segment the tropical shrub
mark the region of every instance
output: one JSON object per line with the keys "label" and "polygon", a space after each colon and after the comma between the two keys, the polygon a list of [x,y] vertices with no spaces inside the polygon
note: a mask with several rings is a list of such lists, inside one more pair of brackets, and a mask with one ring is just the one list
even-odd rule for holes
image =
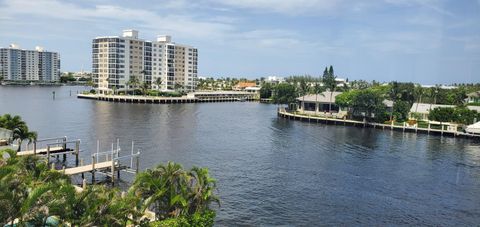
{"label": "tropical shrub", "polygon": [[273,102],[277,104],[287,104],[295,102],[296,94],[296,90],[295,86],[287,83],[282,83],[275,86],[273,98]]}
{"label": "tropical shrub", "polygon": [[393,115],[397,121],[403,122],[404,121],[408,119],[408,115],[410,110],[411,105],[408,102],[404,101],[398,101],[394,103],[393,110]]}
{"label": "tropical shrub", "polygon": [[430,111],[429,116],[429,120],[443,122],[452,122],[464,124],[470,124],[474,123],[475,119],[480,121],[480,114],[476,112],[478,111],[468,109],[463,107],[454,108],[450,108],[446,107],[446,108],[439,107],[434,109]]}
{"label": "tropical shrub", "polygon": [[189,217],[183,216],[182,216],[175,218],[169,218],[162,221],[156,221],[151,223],[150,226],[157,227],[209,227],[214,225],[215,216],[216,216],[215,212],[210,210],[211,211],[206,211],[202,213],[196,213]]}
{"label": "tropical shrub", "polygon": [[12,130],[13,134],[13,140],[19,141],[18,142],[18,151],[20,151],[21,147],[23,141],[28,140],[28,144],[36,140],[37,138],[37,133],[34,131],[29,131],[29,129],[25,122],[22,120],[20,116],[13,116],[13,118],[10,114],[6,114],[2,116],[0,116],[0,128],[4,128],[10,130]]}
{"label": "tropical shrub", "polygon": [[15,151],[9,150],[2,150],[0,154],[0,225],[12,224],[16,218],[19,226],[45,226],[49,223],[55,222],[59,225],[84,226],[111,226],[144,225],[150,220],[142,218],[147,208],[154,209],[159,226],[212,226],[215,218],[215,212],[210,207],[211,202],[218,202],[218,198],[214,195],[215,185],[215,180],[210,177],[206,168],[193,168],[189,171],[184,170],[179,164],[170,162],[166,165],[160,165],[137,176],[134,183],[126,193],[122,193],[117,189],[99,185],[89,186],[78,193],[70,181],[70,177],[58,171],[50,169],[45,161],[35,156],[25,156],[17,157]]}

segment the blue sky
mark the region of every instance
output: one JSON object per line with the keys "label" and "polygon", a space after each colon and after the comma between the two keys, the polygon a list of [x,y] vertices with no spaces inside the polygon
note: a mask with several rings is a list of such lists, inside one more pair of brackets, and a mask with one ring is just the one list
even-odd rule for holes
{"label": "blue sky", "polygon": [[281,76],[305,74],[320,75],[326,65],[333,65],[338,76],[343,78],[385,81],[411,81],[427,84],[463,82],[480,82],[480,0],[237,0],[199,0],[195,1],[177,0],[153,1],[99,1],[95,0],[77,1],[43,0],[0,0],[0,46],[6,47],[11,43],[16,43],[27,50],[39,45],[61,54],[63,71],[91,70],[91,39],[97,36],[120,35],[122,30],[130,28],[139,30],[141,39],[153,40],[159,34],[171,34],[175,42],[193,45],[199,49],[199,75],[204,76],[240,76],[251,78],[276,75]]}

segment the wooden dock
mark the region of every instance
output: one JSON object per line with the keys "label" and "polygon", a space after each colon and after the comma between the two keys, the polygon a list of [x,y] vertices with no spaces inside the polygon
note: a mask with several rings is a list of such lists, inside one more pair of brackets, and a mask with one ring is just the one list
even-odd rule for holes
{"label": "wooden dock", "polygon": [[[67,154],[75,154],[75,162],[77,166],[79,161],[80,144],[80,140],[68,141],[66,136],[62,137],[42,139],[36,140],[33,143],[33,149],[30,150],[20,151],[15,154],[18,156],[26,156],[30,155],[45,156],[47,157],[47,162],[49,162],[52,156],[56,156],[63,155],[63,159],[65,162]],[[68,147],[71,146],[73,145],[73,147]]]}
{"label": "wooden dock", "polygon": [[111,168],[113,167],[114,169],[117,165],[118,168],[118,163],[117,163],[110,161],[104,161],[106,162],[102,162],[94,164],[90,164],[76,167],[68,168],[63,170],[66,175],[73,175],[90,172],[95,171],[99,171]]}
{"label": "wooden dock", "polygon": [[318,116],[304,115],[292,113],[287,111],[283,108],[279,108],[277,111],[278,116],[289,119],[302,121],[306,122],[319,123],[339,125],[363,127],[369,127],[379,129],[388,129],[397,131],[417,133],[432,134],[466,138],[475,139],[480,139],[480,135],[476,134],[472,134],[464,132],[447,130],[428,128],[412,127],[404,124],[403,126],[397,125],[385,124],[361,121],[342,119],[325,117]]}
{"label": "wooden dock", "polygon": [[[16,155],[18,156],[37,155],[46,155],[48,151],[47,152],[47,148],[43,148],[39,149],[31,150],[17,152]],[[68,151],[72,151],[73,150],[68,148],[66,149],[62,146],[53,146],[55,147],[50,147],[50,149],[49,153],[52,154],[64,152]]]}
{"label": "wooden dock", "polygon": [[115,150],[113,142],[111,151],[99,152],[99,143],[97,140],[97,152],[91,155],[91,164],[84,164],[82,159],[79,166],[78,164],[76,167],[64,168],[61,171],[65,174],[71,176],[81,174],[84,180],[84,173],[90,173],[92,177],[92,183],[96,182],[95,181],[95,174],[100,173],[105,175],[111,178],[111,182],[114,183],[115,178],[115,172],[118,179],[120,176],[120,171],[136,174],[139,170],[139,159],[140,151],[134,152],[134,143],[132,142],[131,154],[125,155],[120,155],[121,150],[119,145],[119,141],[117,139],[117,144]]}

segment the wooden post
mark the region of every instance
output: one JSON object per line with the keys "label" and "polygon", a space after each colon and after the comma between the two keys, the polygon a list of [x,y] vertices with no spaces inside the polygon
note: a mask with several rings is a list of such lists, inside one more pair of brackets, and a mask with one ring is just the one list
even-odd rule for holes
{"label": "wooden post", "polygon": [[111,168],[111,178],[112,184],[114,184],[115,172],[115,162],[113,158],[112,157]]}
{"label": "wooden post", "polygon": [[139,153],[137,153],[136,160],[136,167],[135,165],[136,169],[136,173],[140,172],[139,171]]}
{"label": "wooden post", "polygon": [[33,146],[33,152],[35,156],[36,154],[36,141],[34,141]]}
{"label": "wooden post", "polygon": [[49,163],[50,157],[50,145],[47,145],[47,163]]}
{"label": "wooden post", "polygon": [[[84,164],[83,158],[81,159],[80,160],[80,166],[83,166]],[[84,174],[82,171],[81,176],[83,180],[84,178]],[[78,165],[77,164],[77,166],[78,166]]]}
{"label": "wooden post", "polygon": [[82,189],[85,190],[86,190],[87,186],[87,184],[86,179],[83,179],[82,182]]}
{"label": "wooden post", "polygon": [[92,155],[92,184],[94,184],[95,180],[95,161],[96,163],[95,155]]}
{"label": "wooden post", "polygon": [[66,150],[67,144],[66,145],[67,139],[66,135],[63,139],[63,146],[62,146],[64,150]]}
{"label": "wooden post", "polygon": [[75,154],[76,166],[78,166],[79,162],[79,154],[80,140],[77,140],[75,144]]}

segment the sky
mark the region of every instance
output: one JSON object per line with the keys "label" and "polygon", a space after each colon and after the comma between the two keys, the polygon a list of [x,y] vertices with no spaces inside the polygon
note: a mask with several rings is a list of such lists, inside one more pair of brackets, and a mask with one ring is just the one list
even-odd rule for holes
{"label": "sky", "polygon": [[310,75],[315,76],[322,75],[325,66],[333,65],[336,75],[341,78],[386,81],[410,81],[425,84],[440,84],[480,82],[480,0],[198,0],[194,1],[180,0],[135,1],[125,0],[100,1],[96,0],[75,1],[47,0],[0,0],[0,48],[15,43],[28,50],[38,45],[50,51],[60,52],[61,58],[61,71],[91,71],[91,41],[98,36],[118,36],[125,29],[137,29],[141,39],[155,40],[158,35],[171,35],[174,42],[196,46],[199,51],[198,76],[254,78],[272,76]]}

